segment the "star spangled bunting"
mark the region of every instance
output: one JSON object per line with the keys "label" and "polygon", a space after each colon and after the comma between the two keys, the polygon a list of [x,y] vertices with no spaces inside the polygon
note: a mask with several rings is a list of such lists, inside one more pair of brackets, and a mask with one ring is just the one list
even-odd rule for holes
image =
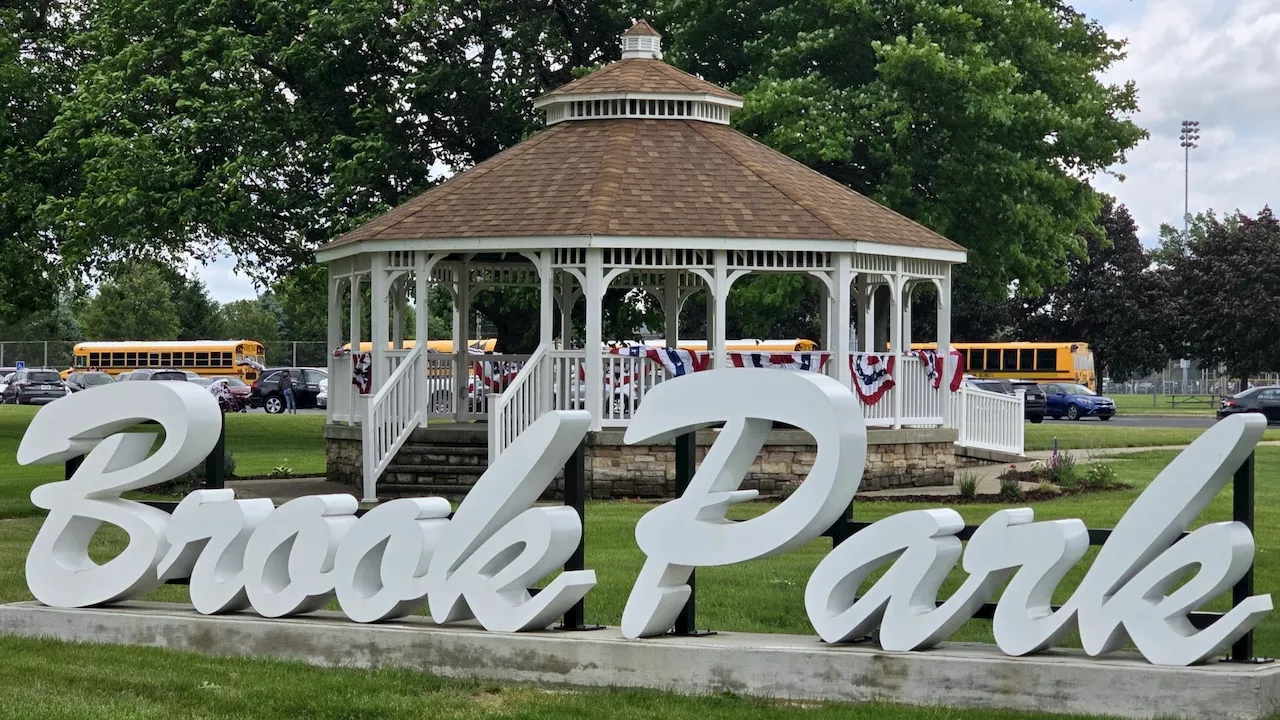
{"label": "star spangled bunting", "polygon": [[[937,352],[930,350],[911,350],[908,355],[920,358],[927,375],[927,381],[935,390],[940,388],[941,379],[944,374],[943,364]],[[956,350],[952,350],[950,354],[950,360],[947,364],[951,374],[949,385],[952,392],[957,392],[963,380],[964,368],[963,356]]]}
{"label": "star spangled bunting", "polygon": [[357,389],[360,394],[365,395],[369,394],[371,387],[371,376],[372,358],[371,353],[355,352],[351,353],[352,361],[352,383]]}
{"label": "star spangled bunting", "polygon": [[626,347],[613,347],[608,350],[612,354],[650,359],[661,364],[670,376],[678,377],[705,370],[708,364],[710,354],[706,352],[694,352],[683,349],[669,348],[661,348],[637,345]]}
{"label": "star spangled bunting", "polygon": [[894,368],[894,356],[887,354],[851,354],[849,362],[854,379],[855,390],[865,405],[873,407],[895,384],[892,375]]}
{"label": "star spangled bunting", "polygon": [[744,367],[786,369],[804,371],[820,372],[830,356],[830,352],[817,352],[731,352],[727,354],[735,367]]}

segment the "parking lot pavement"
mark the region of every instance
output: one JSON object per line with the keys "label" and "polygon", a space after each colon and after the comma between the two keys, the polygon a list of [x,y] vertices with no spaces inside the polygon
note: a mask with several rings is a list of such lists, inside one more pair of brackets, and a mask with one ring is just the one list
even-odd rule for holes
{"label": "parking lot pavement", "polygon": [[[1074,422],[1106,426],[1161,428],[1182,428],[1203,429],[1211,427],[1216,421],[1213,416],[1151,416],[1118,414],[1111,420],[1106,422],[1093,418],[1088,418]],[[1047,418],[1044,421],[1046,425],[1059,424],[1074,424],[1073,421],[1063,420],[1057,421]]]}

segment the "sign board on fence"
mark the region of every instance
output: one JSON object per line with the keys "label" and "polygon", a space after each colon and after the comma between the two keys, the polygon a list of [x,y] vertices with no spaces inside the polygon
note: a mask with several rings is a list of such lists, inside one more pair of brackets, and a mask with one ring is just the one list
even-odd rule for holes
{"label": "sign board on fence", "polygon": [[[49,513],[28,555],[25,574],[34,597],[48,605],[72,609],[138,598],[168,579],[189,577],[191,601],[205,615],[249,608],[268,618],[316,611],[335,597],[348,619],[364,623],[404,616],[426,605],[437,624],[474,618],[489,631],[543,630],[595,587],[594,570],[562,572],[534,596],[528,589],[560,568],[582,538],[581,520],[571,508],[533,506],[590,427],[586,412],[547,412],[497,458],[449,520],[450,505],[437,497],[390,501],[357,519],[355,499],[347,495],[306,496],[275,508],[268,499],[237,500],[231,490],[195,491],[171,515],[120,495],[176,477],[201,462],[218,438],[221,416],[212,395],[187,382],[104,385],[45,406],[34,418],[18,450],[19,463],[59,463],[85,456],[72,478],[36,488],[31,500]],[[1003,587],[993,619],[994,639],[1002,651],[1017,657],[1052,647],[1077,630],[1086,653],[1099,656],[1131,642],[1152,664],[1185,665],[1203,661],[1253,628],[1273,608],[1269,594],[1249,597],[1204,629],[1194,628],[1187,615],[1231,587],[1253,566],[1254,542],[1250,529],[1237,522],[1210,523],[1182,536],[1252,451],[1266,426],[1262,417],[1236,415],[1215,425],[1163,470],[1125,513],[1068,601],[1057,611],[1050,606],[1055,589],[1089,549],[1088,532],[1080,520],[1036,521],[1032,508],[1001,510],[986,519],[964,547],[956,535],[965,525],[954,509],[915,510],[885,518],[840,544],[818,564],[805,589],[804,607],[819,637],[833,644],[865,636],[876,628],[885,651],[920,651],[945,640]],[[820,536],[852,501],[866,460],[866,432],[859,402],[847,387],[823,375],[743,368],[691,374],[654,387],[625,434],[627,443],[653,443],[713,425],[724,425],[683,495],[650,511],[637,523],[636,540],[646,559],[626,602],[621,631],[631,639],[668,631],[689,595],[688,577],[694,567],[726,565],[788,552]],[[774,508],[743,523],[725,520],[729,507],[757,496],[739,487],[776,421],[812,434],[818,448],[811,472],[793,494]],[[88,557],[89,541],[103,521],[124,529],[130,541],[122,554],[99,566]],[[938,588],[959,562],[967,577],[951,597],[938,605]],[[153,454],[154,434],[121,432],[146,420],[162,425],[166,440]],[[860,596],[865,581],[882,568],[885,573]]]}

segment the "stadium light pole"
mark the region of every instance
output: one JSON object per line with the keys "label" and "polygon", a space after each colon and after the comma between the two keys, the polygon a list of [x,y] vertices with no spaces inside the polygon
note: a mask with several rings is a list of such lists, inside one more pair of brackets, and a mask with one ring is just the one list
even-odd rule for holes
{"label": "stadium light pole", "polygon": [[1181,146],[1184,150],[1184,237],[1189,233],[1189,150],[1197,147],[1196,141],[1200,139],[1199,130],[1200,123],[1196,121],[1189,121],[1183,120],[1180,138]]}

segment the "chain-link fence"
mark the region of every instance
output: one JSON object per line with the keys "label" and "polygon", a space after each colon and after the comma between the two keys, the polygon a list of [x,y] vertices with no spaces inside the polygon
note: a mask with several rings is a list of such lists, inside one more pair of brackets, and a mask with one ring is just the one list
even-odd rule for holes
{"label": "chain-link fence", "polygon": [[[0,341],[0,368],[14,368],[20,362],[27,367],[47,367],[61,370],[71,368],[73,364],[74,347],[77,343],[73,341],[53,341],[34,340],[30,341]],[[269,366],[289,365],[303,367],[327,367],[329,352],[324,341],[277,341],[264,343],[266,351],[266,361]]]}
{"label": "chain-link fence", "polygon": [[[1204,395],[1227,396],[1235,394],[1240,388],[1240,377],[1228,375],[1223,367],[1202,365],[1194,361],[1173,361],[1162,371],[1143,378],[1121,383],[1103,379],[1103,391],[1108,394],[1117,395],[1129,394],[1140,395]],[[1261,373],[1247,378],[1247,386],[1280,384],[1280,373]]]}

